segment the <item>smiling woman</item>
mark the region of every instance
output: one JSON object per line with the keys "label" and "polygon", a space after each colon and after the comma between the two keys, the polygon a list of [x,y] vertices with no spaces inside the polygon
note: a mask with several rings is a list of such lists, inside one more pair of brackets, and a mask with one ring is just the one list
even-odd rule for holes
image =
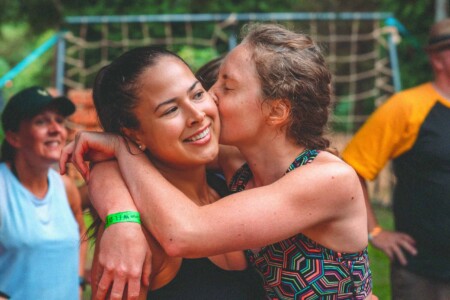
{"label": "smiling woman", "polygon": [[[153,159],[156,166],[160,168],[166,166],[203,165],[211,161],[218,155],[218,135],[219,129],[218,114],[216,106],[202,86],[195,78],[188,66],[177,57],[165,55],[160,58],[150,67],[143,70],[138,80],[148,83],[141,86],[139,93],[139,100],[132,111],[140,125],[136,128],[124,128],[124,133],[135,142],[148,150],[147,155],[158,159]],[[176,82],[167,78],[176,78]]]}
{"label": "smiling woman", "polygon": [[[192,204],[198,206],[212,203],[227,194],[226,183],[214,174],[207,173],[205,166],[216,158],[219,150],[218,137],[220,127],[217,106],[182,59],[167,50],[150,47],[141,47],[126,52],[100,71],[95,80],[93,91],[94,103],[101,123],[105,132],[122,136],[133,156],[140,156],[153,163],[164,176],[184,193]],[[263,289],[256,274],[251,271],[234,272],[246,268],[246,261],[242,251],[238,251],[196,259],[187,259],[179,257],[170,257],[152,235],[146,231],[144,236],[135,212],[118,212],[114,207],[114,199],[125,199],[127,191],[115,162],[104,162],[117,171],[103,173],[100,165],[93,168],[92,173],[109,180],[105,184],[97,185],[93,181],[88,184],[93,205],[106,199],[113,205],[106,210],[97,210],[98,215],[109,225],[110,218],[122,221],[133,218],[134,222],[125,222],[120,225],[101,226],[98,232],[92,278],[101,278],[99,282],[92,282],[93,294],[97,299],[102,299],[109,294],[112,299],[122,299],[122,289],[127,285],[128,299],[144,298],[152,299],[258,299]],[[140,267],[144,264],[145,253],[151,249],[151,278],[149,269],[144,270],[142,277],[135,275],[125,283],[122,271],[126,266],[141,258],[137,263]],[[143,247],[132,247],[123,240],[118,244],[114,238],[123,236],[122,229],[134,236],[132,242]],[[117,264],[117,256],[126,259]],[[112,278],[118,279],[111,285]]]}
{"label": "smiling woman", "polygon": [[0,290],[7,293],[13,299],[78,299],[79,279],[83,277],[86,243],[79,247],[80,236],[84,233],[84,222],[82,217],[80,197],[74,183],[68,178],[62,177],[50,167],[58,161],[67,136],[64,119],[75,111],[75,107],[71,101],[64,97],[54,98],[42,87],[32,87],[19,92],[10,99],[2,115],[2,123],[6,136],[2,146],[0,169]]}

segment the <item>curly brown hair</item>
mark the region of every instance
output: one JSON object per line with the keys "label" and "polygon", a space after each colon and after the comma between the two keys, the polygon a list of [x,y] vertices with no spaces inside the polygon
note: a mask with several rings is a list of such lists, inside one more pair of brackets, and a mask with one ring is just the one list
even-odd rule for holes
{"label": "curly brown hair", "polygon": [[329,116],[331,100],[331,74],[319,47],[308,35],[291,31],[278,24],[248,24],[242,28],[242,44],[249,45],[252,52],[252,56],[261,85],[263,97],[265,101],[280,99],[288,100],[291,104],[290,119],[287,125],[287,135],[298,143],[308,148],[325,149],[330,145],[329,141],[323,137]]}

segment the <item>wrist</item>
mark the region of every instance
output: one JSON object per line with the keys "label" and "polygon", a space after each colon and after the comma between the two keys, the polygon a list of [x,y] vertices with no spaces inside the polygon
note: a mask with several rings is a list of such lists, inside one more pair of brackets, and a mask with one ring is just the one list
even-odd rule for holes
{"label": "wrist", "polygon": [[379,225],[375,226],[368,234],[368,238],[369,242],[372,242],[373,238],[374,238],[380,234],[383,230]]}
{"label": "wrist", "polygon": [[113,205],[109,207],[108,207],[100,212],[98,210],[98,213],[101,219],[106,223],[108,216],[117,214],[123,212],[136,212],[137,210],[138,209],[134,206],[122,205]]}
{"label": "wrist", "polygon": [[105,220],[105,229],[114,224],[119,223],[128,222],[141,224],[140,216],[139,212],[135,211],[121,211],[123,212],[118,212],[111,214],[107,215],[106,219]]}

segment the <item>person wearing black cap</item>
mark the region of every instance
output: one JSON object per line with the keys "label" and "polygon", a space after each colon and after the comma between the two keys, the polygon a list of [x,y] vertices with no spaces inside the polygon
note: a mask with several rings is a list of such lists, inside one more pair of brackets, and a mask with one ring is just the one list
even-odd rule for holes
{"label": "person wearing black cap", "polygon": [[81,208],[80,196],[74,182],[67,177],[62,177],[50,167],[59,160],[61,151],[67,139],[67,130],[65,126],[65,118],[75,112],[75,105],[66,97],[53,97],[42,87],[30,87],[14,95],[7,103],[1,117],[5,138],[1,146],[0,181],[0,290],[14,299],[79,299],[79,276],[83,274],[86,243],[80,248],[80,235],[85,229]]}
{"label": "person wearing black cap", "polygon": [[434,74],[434,80],[394,95],[373,114],[356,134],[343,153],[343,159],[355,168],[365,186],[365,180],[373,180],[389,160],[393,160],[393,169],[397,179],[393,195],[393,210],[396,229],[392,231],[382,229],[378,224],[370,204],[366,188],[366,199],[368,211],[368,221],[369,239],[373,245],[387,254],[392,261],[391,268],[392,299],[450,299],[450,19],[445,19],[433,25],[430,31],[429,40],[426,49]]}

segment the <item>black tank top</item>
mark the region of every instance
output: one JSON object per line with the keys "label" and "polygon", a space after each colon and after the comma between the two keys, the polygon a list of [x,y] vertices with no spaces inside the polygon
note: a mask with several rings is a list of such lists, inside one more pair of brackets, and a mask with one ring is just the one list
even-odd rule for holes
{"label": "black tank top", "polygon": [[[183,258],[180,269],[174,279],[166,285],[156,290],[148,292],[147,299],[151,300],[158,299],[208,300],[212,299],[217,300],[247,300],[264,299],[264,294],[262,280],[253,268],[249,268],[243,271],[227,271],[220,268],[214,264],[207,258],[189,259]],[[208,184],[217,191],[222,198],[228,194],[228,190],[225,182],[223,178],[216,174],[208,173]]]}

